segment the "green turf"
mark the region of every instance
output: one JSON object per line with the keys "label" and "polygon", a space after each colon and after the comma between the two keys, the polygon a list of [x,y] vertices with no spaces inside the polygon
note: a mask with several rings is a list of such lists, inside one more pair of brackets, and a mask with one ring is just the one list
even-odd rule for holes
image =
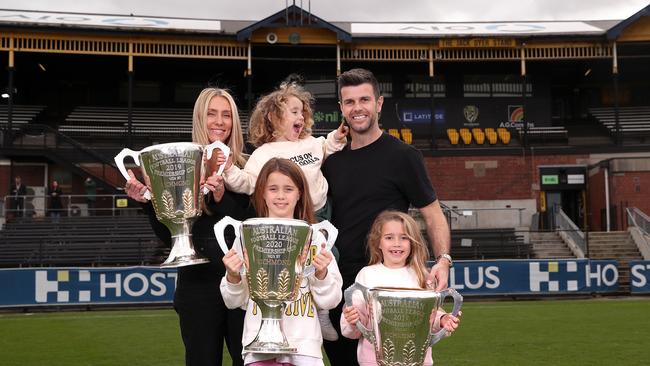
{"label": "green turf", "polygon": [[[557,300],[506,302],[465,302],[461,327],[452,337],[444,339],[434,347],[433,353],[436,365],[648,365],[650,360],[650,299]],[[183,347],[179,334],[176,314],[171,310],[131,310],[22,314],[0,313],[0,365],[41,366],[56,365],[77,366],[124,365],[183,365]],[[230,359],[224,361],[224,365],[230,365]]]}

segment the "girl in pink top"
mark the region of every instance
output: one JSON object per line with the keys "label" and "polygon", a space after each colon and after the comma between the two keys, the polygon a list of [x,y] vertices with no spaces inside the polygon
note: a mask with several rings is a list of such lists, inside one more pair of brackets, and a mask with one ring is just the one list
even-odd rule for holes
{"label": "girl in pink top", "polygon": [[[418,224],[407,214],[397,211],[383,211],[375,220],[368,236],[368,246],[370,253],[370,260],[369,265],[360,270],[356,278],[356,282],[366,287],[383,287],[426,288],[426,282],[427,272],[425,264],[429,256],[427,247],[420,232]],[[357,358],[360,365],[377,365],[373,346],[368,340],[364,339],[355,325],[358,320],[369,328],[368,315],[363,299],[353,298],[353,306],[344,306],[341,321],[341,332],[346,338],[359,339],[357,351]],[[444,328],[451,334],[459,325],[460,319],[439,309],[432,316],[434,330]],[[430,348],[426,356],[424,365],[433,365]]]}

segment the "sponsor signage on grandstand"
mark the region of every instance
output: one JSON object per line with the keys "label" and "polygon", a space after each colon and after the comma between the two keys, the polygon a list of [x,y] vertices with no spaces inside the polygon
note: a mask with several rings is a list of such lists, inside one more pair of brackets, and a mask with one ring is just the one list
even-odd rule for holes
{"label": "sponsor signage on grandstand", "polygon": [[586,184],[586,166],[568,166],[539,166],[540,178],[540,182],[542,190],[575,190],[584,189]]}
{"label": "sponsor signage on grandstand", "polygon": [[[406,123],[420,124],[423,123],[429,124],[431,121],[431,109],[403,109],[401,112],[401,122]],[[444,122],[444,109],[440,108],[436,108],[435,114],[434,116],[436,123],[440,123]]]}
{"label": "sponsor signage on grandstand", "polygon": [[488,38],[480,38],[464,39],[466,38],[456,39],[453,38],[449,39],[445,39],[439,40],[439,47],[442,48],[510,48],[518,46],[515,39],[499,38],[494,39]]}
{"label": "sponsor signage on grandstand", "polygon": [[204,31],[216,32],[221,30],[221,22],[217,20],[184,19],[110,15],[96,15],[73,13],[59,13],[37,12],[14,10],[0,10],[0,23],[17,23],[26,24],[30,23],[48,25],[62,25],[83,27],[104,28],[150,29],[155,29],[157,30],[166,29]]}
{"label": "sponsor signage on grandstand", "polygon": [[176,284],[176,269],[161,269],[157,267],[117,267],[115,268],[32,268],[6,269],[0,270],[0,306],[78,305],[91,304],[167,303],[172,302]]}
{"label": "sponsor signage on grandstand", "polygon": [[604,293],[617,291],[619,286],[617,264],[616,260],[600,260],[574,259],[572,260],[506,260],[484,261],[457,261],[450,271],[449,286],[457,290],[463,295],[532,295]]}
{"label": "sponsor signage on grandstand", "polygon": [[606,31],[583,22],[487,22],[483,23],[351,23],[351,31],[353,35],[361,34],[384,35],[407,35],[438,36],[461,35],[496,35],[500,36],[509,35],[580,34],[602,34]]}
{"label": "sponsor signage on grandstand", "polygon": [[650,293],[650,261],[644,260],[646,261],[630,261],[630,289],[631,293],[635,294]]}

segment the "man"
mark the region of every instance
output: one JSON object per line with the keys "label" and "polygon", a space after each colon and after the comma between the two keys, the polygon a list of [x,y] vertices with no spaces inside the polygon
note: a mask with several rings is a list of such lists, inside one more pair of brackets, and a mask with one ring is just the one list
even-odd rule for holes
{"label": "man", "polygon": [[[368,263],[366,237],[372,223],[378,214],[387,209],[394,209],[406,212],[410,205],[417,207],[425,220],[427,233],[437,262],[432,269],[427,280],[437,291],[446,288],[451,264],[449,228],[427,174],[421,153],[414,148],[382,132],[377,123],[384,99],[379,94],[378,82],[370,71],[362,69],[352,69],[340,75],[338,79],[341,114],[349,125],[351,141],[343,150],[328,157],[323,166],[323,172],[328,181],[333,206],[332,223],[340,230],[336,243],[340,256],[338,263],[344,281],[343,290],[353,284],[357,274]],[[356,365],[356,355],[357,341],[341,337],[335,342],[325,342],[325,348],[332,365]],[[332,323],[339,329],[342,304],[331,312]]]}
{"label": "man", "polygon": [[12,208],[15,213],[15,217],[22,217],[24,209],[24,197],[27,193],[25,184],[22,184],[22,180],[20,176],[16,176],[13,185],[11,186],[11,190],[10,194],[13,200]]}
{"label": "man", "polygon": [[91,177],[87,177],[84,182],[84,186],[86,197],[88,215],[92,216],[95,215],[95,206],[96,196],[97,190],[95,181]]}

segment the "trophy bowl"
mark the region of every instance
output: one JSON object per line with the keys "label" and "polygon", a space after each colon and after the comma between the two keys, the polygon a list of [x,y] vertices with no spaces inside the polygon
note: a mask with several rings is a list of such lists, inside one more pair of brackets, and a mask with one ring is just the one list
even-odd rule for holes
{"label": "trophy bowl", "polygon": [[433,320],[431,316],[434,311],[440,308],[445,298],[450,295],[454,301],[454,306],[451,314],[457,316],[462,304],[462,296],[453,289],[447,289],[440,292],[424,289],[377,287],[368,288],[356,283],[344,291],[346,306],[353,306],[353,297],[360,292],[367,307],[369,318],[369,328],[360,322],[355,323],[365,339],[373,345],[378,366],[419,366],[423,365],[428,348],[436,343],[446,335],[447,331],[443,328],[434,334],[432,327]]}
{"label": "trophy bowl", "polygon": [[[144,181],[148,188],[144,197],[151,200],[157,219],[170,230],[172,241],[172,247],[168,258],[160,267],[178,267],[206,263],[210,261],[195,251],[191,239],[191,228],[194,222],[202,213],[202,202],[204,193],[200,188],[200,184],[205,176],[205,161],[210,159],[214,149],[219,148],[227,157],[230,149],[221,142],[217,141],[207,146],[187,142],[162,144],[150,146],[140,151],[135,151],[125,148],[115,157],[116,165],[126,180],[130,179],[124,164],[124,158],[130,156],[140,168]],[[217,173],[222,174],[224,166]]]}
{"label": "trophy bowl", "polygon": [[313,225],[301,220],[272,218],[252,218],[242,222],[226,216],[214,226],[215,235],[224,254],[228,252],[223,232],[227,226],[234,226],[236,238],[233,245],[237,253],[244,262],[243,273],[247,282],[251,300],[256,303],[261,312],[262,322],[257,335],[251,343],[245,346],[243,350],[260,353],[295,353],[297,349],[289,344],[282,330],[281,320],[286,303],[297,299],[302,279],[313,271],[313,266],[306,266],[313,230],[323,230],[327,232],[327,245],[331,246],[335,240],[338,232],[328,221]]}

